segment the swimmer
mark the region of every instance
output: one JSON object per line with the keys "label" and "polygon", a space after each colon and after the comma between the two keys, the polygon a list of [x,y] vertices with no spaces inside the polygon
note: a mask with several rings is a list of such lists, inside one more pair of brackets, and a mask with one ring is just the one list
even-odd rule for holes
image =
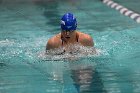
{"label": "swimmer", "polygon": [[93,47],[94,45],[94,43],[92,37],[90,35],[80,32],[76,30],[77,26],[77,22],[76,19],[72,13],[67,13],[63,15],[61,19],[61,32],[58,34],[50,38],[47,43],[46,47],[46,51],[49,50],[60,48],[64,48],[64,53],[66,50],[67,46],[77,44],[79,44],[83,46],[88,46]]}

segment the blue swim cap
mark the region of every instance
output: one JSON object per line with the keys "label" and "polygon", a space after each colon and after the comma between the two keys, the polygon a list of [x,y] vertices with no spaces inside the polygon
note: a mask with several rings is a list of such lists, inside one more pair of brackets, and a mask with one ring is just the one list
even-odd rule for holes
{"label": "blue swim cap", "polygon": [[63,32],[63,30],[67,31],[71,31],[76,30],[77,24],[77,23],[76,19],[72,13],[67,13],[63,15],[61,19],[61,28]]}

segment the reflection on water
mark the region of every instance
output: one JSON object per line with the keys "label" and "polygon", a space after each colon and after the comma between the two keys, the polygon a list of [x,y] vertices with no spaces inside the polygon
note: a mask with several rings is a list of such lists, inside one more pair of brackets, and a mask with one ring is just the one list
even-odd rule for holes
{"label": "reflection on water", "polygon": [[96,67],[96,63],[92,62],[93,60],[90,63],[89,61],[91,60],[85,59],[80,60],[64,62],[51,62],[47,63],[47,67],[43,66],[47,69],[43,69],[50,75],[52,80],[59,82],[60,85],[61,83],[61,88],[58,90],[61,90],[62,88],[63,93],[106,93],[106,91],[103,84],[102,78],[99,72],[95,69]]}
{"label": "reflection on water", "polygon": [[83,68],[72,70],[72,76],[74,83],[75,86],[78,92],[79,93],[88,93],[86,92],[90,93],[88,92],[93,93],[106,93],[106,90],[105,92],[104,87],[100,76],[98,72],[94,69],[92,68],[94,67],[88,66],[90,67]]}

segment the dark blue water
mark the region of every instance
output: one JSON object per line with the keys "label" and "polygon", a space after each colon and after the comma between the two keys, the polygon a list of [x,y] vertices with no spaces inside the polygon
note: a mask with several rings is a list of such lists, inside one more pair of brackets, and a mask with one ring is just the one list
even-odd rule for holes
{"label": "dark blue water", "polygon": [[[140,26],[128,17],[123,16],[113,9],[111,9],[97,0],[43,0],[0,0],[0,93],[63,93],[128,93],[139,93],[140,89],[140,67],[139,69],[140,63],[139,64],[140,57]],[[89,34],[93,37],[95,44],[95,48],[99,50],[101,54],[97,56],[92,55],[88,56],[84,56],[76,55],[76,59],[68,60],[61,59],[71,57],[70,55],[66,56],[53,56],[50,58],[44,58],[43,52],[44,53],[46,44],[48,39],[54,35],[60,32],[60,18],[65,12],[70,12],[74,13],[77,18],[78,24],[78,30],[85,33]],[[130,7],[134,7],[136,6],[127,2],[124,4]],[[124,3],[122,0],[120,3]],[[83,48],[84,51],[87,48]]]}

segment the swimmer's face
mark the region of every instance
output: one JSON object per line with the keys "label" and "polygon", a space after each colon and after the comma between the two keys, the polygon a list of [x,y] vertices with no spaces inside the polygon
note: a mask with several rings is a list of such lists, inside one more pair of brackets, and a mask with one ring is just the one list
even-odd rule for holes
{"label": "swimmer's face", "polygon": [[62,37],[69,38],[72,36],[72,35],[74,31],[63,31],[60,33],[64,36]]}

